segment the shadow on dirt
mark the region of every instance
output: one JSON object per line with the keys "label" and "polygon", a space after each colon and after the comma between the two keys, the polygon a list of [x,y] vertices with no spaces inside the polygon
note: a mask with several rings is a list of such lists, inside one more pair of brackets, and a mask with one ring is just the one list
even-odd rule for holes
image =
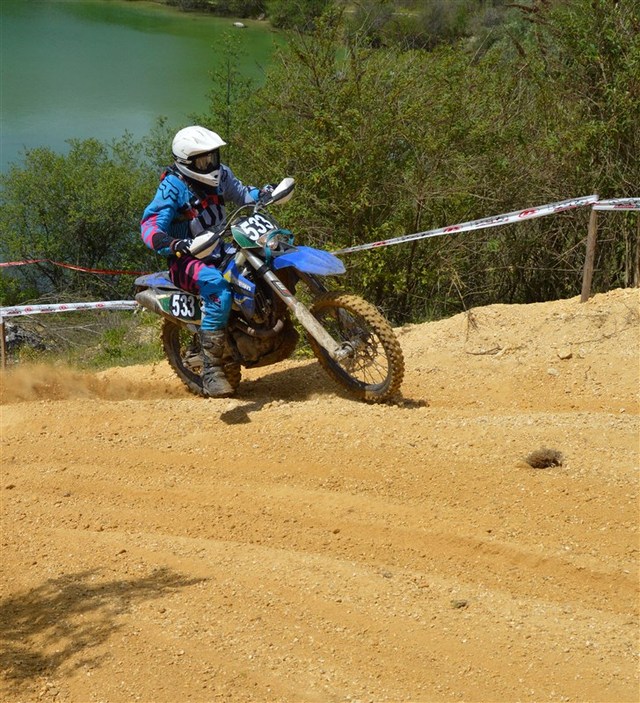
{"label": "shadow on dirt", "polygon": [[242,380],[236,397],[249,400],[262,400],[266,402],[281,400],[293,402],[306,400],[313,396],[333,396],[338,395],[347,399],[351,398],[347,392],[340,388],[317,364],[311,362],[300,366],[278,370],[264,369],[264,374],[253,380]]}
{"label": "shadow on dirt", "polygon": [[228,425],[251,423],[250,413],[259,412],[266,405],[270,403],[285,402],[301,402],[316,396],[334,396],[338,395],[346,400],[351,399],[347,393],[341,389],[317,367],[312,364],[306,364],[299,367],[274,372],[265,368],[265,375],[253,380],[243,380],[234,398],[244,403],[222,413],[219,418]]}
{"label": "shadow on dirt", "polygon": [[[303,402],[313,398],[328,397],[337,397],[344,401],[363,404],[362,400],[358,399],[336,383],[325,373],[319,365],[309,362],[294,368],[288,368],[281,371],[271,371],[265,368],[265,376],[252,380],[243,380],[234,398],[245,403],[222,413],[219,418],[228,425],[251,423],[250,413],[258,412],[270,403],[285,402]],[[427,407],[429,402],[424,399],[415,399],[399,396],[383,404],[406,409],[411,409]]]}
{"label": "shadow on dirt", "polygon": [[2,650],[0,654],[0,671],[9,687],[17,692],[40,677],[96,666],[108,655],[94,655],[91,650],[101,645],[123,627],[121,617],[139,603],[160,598],[177,590],[191,586],[203,580],[186,577],[163,567],[142,578],[127,580],[102,581],[100,572],[95,570],[76,573],[49,580],[39,587],[0,601],[0,619]]}

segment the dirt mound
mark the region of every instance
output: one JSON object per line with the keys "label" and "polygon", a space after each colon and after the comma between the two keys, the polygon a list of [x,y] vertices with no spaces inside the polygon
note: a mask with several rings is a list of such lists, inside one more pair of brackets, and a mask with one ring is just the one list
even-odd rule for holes
{"label": "dirt mound", "polygon": [[[408,368],[401,401],[394,405],[368,405],[351,400],[333,385],[314,361],[297,361],[245,372],[237,398],[207,401],[188,394],[165,363],[83,374],[61,367],[22,368],[2,375],[2,598],[0,605],[3,639],[1,697],[5,701],[255,701],[636,701],[638,697],[638,638],[639,290],[617,290],[580,304],[578,298],[543,304],[481,307],[442,321],[398,329]],[[537,469],[524,459],[541,450],[558,460]]]}

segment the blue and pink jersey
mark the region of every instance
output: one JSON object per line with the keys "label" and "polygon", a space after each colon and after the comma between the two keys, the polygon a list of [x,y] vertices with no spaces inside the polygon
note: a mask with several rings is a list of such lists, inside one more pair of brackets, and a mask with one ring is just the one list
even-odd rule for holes
{"label": "blue and pink jersey", "polygon": [[236,177],[228,166],[221,164],[220,183],[217,189],[203,187],[203,193],[195,193],[176,170],[170,169],[163,175],[154,198],[144,211],[141,222],[141,236],[146,246],[165,256],[170,256],[172,252],[169,246],[172,239],[190,239],[210,228],[214,228],[222,223],[226,217],[225,202],[230,202],[238,206],[256,201],[257,189],[246,186]]}
{"label": "blue and pink jersey", "polygon": [[237,206],[256,202],[259,189],[245,186],[226,165],[221,164],[220,182],[217,188],[191,185],[173,168],[168,169],[163,175],[154,198],[144,211],[141,222],[141,237],[146,246],[160,254],[169,257],[169,274],[175,285],[185,290],[200,294],[204,303],[202,329],[220,329],[226,325],[231,305],[231,294],[228,284],[217,269],[209,263],[191,256],[175,257],[170,246],[173,239],[192,239],[208,229],[214,229],[226,220],[225,202],[230,202]]}

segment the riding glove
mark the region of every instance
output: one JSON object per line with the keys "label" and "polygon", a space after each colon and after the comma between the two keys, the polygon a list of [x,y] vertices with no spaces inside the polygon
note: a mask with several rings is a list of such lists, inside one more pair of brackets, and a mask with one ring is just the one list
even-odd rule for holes
{"label": "riding glove", "polygon": [[173,239],[170,244],[171,251],[178,256],[187,255],[191,253],[189,248],[191,243],[190,240],[182,239]]}

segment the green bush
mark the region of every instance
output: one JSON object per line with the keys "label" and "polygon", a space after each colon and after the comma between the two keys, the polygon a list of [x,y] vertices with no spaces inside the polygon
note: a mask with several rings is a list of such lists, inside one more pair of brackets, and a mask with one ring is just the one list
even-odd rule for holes
{"label": "green bush", "polygon": [[15,324],[32,331],[43,344],[43,350],[27,346],[19,348],[10,362],[43,362],[60,361],[77,368],[102,369],[114,366],[127,366],[161,360],[164,356],[160,342],[160,320],[156,315],[119,311],[96,311],[41,315],[36,318],[15,318]]}
{"label": "green bush", "polygon": [[152,270],[158,266],[157,258],[141,244],[139,223],[142,212],[157,187],[157,176],[150,168],[150,161],[140,162],[141,146],[126,135],[112,144],[104,144],[92,139],[71,141],[68,154],[57,154],[47,147],[27,151],[23,165],[12,164],[6,173],[0,175],[0,225],[3,255],[10,260],[45,260],[12,270],[11,274],[22,286],[23,299],[56,291],[59,296],[71,292],[77,300],[125,297],[131,296],[132,276],[95,275],[54,265],[50,260],[84,268],[106,270]]}
{"label": "green bush", "polygon": [[[638,158],[638,77],[640,35],[632,4],[570,0],[564,3],[541,5],[537,14],[522,9],[503,34],[481,51],[474,45],[440,46],[431,51],[377,48],[350,33],[346,46],[340,14],[324,14],[310,34],[293,35],[263,87],[234,108],[235,122],[232,138],[240,172],[255,173],[267,163],[273,173],[298,178],[297,196],[286,209],[287,225],[305,243],[331,249],[380,240],[592,193],[605,197],[637,196],[640,168]],[[522,302],[571,296],[580,292],[588,210],[584,210],[499,229],[451,236],[345,256],[351,285],[385,310],[397,322],[447,314],[472,306],[500,302]],[[595,286],[613,287],[632,279],[634,218],[602,222]]]}
{"label": "green bush", "polygon": [[266,0],[265,3],[270,22],[275,27],[285,29],[295,29],[301,31],[311,31],[315,26],[318,18],[325,12],[334,6],[334,0]]}

